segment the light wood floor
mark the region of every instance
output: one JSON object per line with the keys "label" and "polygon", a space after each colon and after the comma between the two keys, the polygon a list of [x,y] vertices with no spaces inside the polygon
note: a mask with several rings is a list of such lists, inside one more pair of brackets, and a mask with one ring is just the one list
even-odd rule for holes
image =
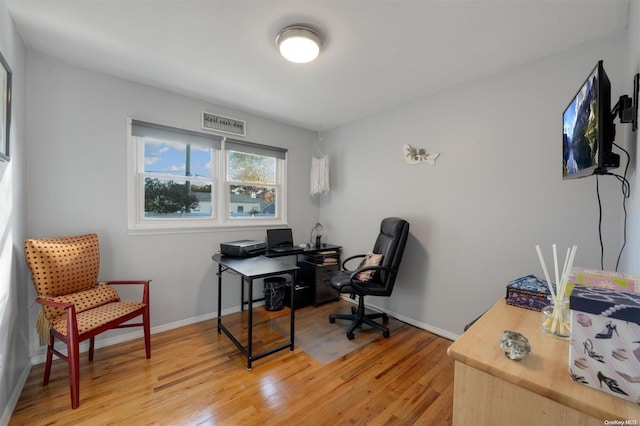
{"label": "light wood floor", "polygon": [[[388,339],[380,338],[329,364],[320,364],[297,347],[294,353],[284,350],[254,362],[252,371],[246,371],[246,360],[225,335],[216,333],[216,319],[152,335],[152,359],[145,359],[142,339],[96,350],[93,363],[89,363],[85,354],[81,357],[80,408],[71,410],[66,362],[54,361],[50,382],[46,387],[42,386],[43,365],[33,366],[9,425],[74,424],[79,425],[125,424],[130,425],[252,425],[270,424],[295,425],[333,425],[346,424],[369,425],[450,425],[452,420],[453,378],[453,361],[445,353],[451,341],[405,324]],[[282,341],[282,337],[266,325],[266,320],[256,308],[254,316],[254,350]],[[246,315],[234,314],[224,318],[224,323],[234,334],[246,329]],[[317,321],[329,321],[324,316]],[[347,326],[338,322],[334,326]]]}

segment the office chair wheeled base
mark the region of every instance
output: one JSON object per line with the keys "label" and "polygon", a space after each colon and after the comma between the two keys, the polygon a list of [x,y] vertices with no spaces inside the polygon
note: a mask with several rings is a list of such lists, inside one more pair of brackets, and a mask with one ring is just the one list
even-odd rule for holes
{"label": "office chair wheeled base", "polygon": [[381,313],[365,314],[364,299],[363,297],[359,297],[358,307],[351,307],[352,314],[331,314],[329,317],[329,322],[334,324],[336,319],[353,321],[346,332],[346,335],[349,340],[353,340],[356,337],[354,333],[355,329],[362,326],[362,324],[366,324],[382,331],[385,338],[389,338],[390,334],[389,329],[383,325],[373,320],[381,317],[384,324],[388,323],[388,317],[386,313]]}

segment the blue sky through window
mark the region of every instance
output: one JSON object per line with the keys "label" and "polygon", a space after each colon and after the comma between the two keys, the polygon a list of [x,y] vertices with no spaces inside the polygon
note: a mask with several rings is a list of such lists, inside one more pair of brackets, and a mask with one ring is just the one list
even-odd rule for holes
{"label": "blue sky through window", "polygon": [[[187,153],[186,144],[178,142],[171,142],[146,139],[144,143],[144,171],[148,173],[155,173],[179,176],[186,176]],[[192,144],[190,155],[190,176],[196,176],[210,178],[212,177],[212,148],[204,146],[196,145]]]}

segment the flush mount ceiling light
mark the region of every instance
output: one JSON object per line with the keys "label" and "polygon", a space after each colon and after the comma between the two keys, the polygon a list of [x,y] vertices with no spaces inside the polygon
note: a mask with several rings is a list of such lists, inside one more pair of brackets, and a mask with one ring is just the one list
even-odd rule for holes
{"label": "flush mount ceiling light", "polygon": [[276,43],[283,57],[288,60],[295,63],[305,63],[313,61],[319,54],[321,43],[319,35],[317,32],[307,27],[299,25],[295,25],[286,28],[281,31],[276,38]]}

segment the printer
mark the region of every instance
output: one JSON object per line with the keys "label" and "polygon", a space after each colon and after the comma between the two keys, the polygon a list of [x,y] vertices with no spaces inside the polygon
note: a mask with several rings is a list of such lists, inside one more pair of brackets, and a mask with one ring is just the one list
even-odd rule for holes
{"label": "printer", "polygon": [[257,240],[240,240],[238,241],[228,242],[220,244],[221,253],[222,255],[238,257],[250,257],[264,254],[266,250],[266,242]]}

